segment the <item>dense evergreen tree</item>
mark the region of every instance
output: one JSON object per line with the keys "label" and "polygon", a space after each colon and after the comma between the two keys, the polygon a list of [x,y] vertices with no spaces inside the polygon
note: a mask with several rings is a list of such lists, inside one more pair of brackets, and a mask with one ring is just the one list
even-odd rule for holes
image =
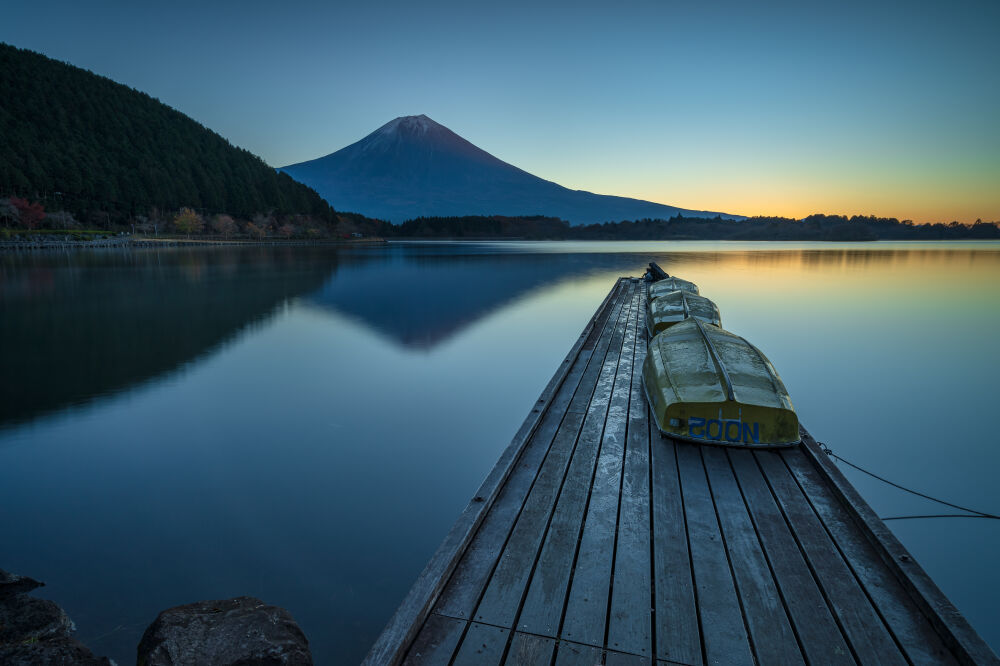
{"label": "dense evergreen tree", "polygon": [[0,196],[17,196],[46,203],[46,209],[67,209],[79,214],[98,209],[119,220],[157,208],[171,211],[187,205],[204,213],[226,213],[247,218],[260,211],[272,211],[280,215],[304,214],[331,224],[336,218],[333,209],[311,189],[276,171],[250,152],[235,147],[219,135],[146,94],[87,71],[0,42]]}

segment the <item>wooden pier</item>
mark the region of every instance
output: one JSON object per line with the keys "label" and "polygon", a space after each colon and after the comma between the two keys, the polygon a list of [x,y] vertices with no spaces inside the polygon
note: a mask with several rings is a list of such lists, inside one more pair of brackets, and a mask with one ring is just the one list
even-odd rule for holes
{"label": "wooden pier", "polygon": [[632,277],[619,279],[558,370],[528,417],[366,657],[366,664],[488,665],[493,664],[603,664],[618,666],[646,664],[996,664],[1000,662],[807,434],[802,445],[774,452],[685,444],[662,437],[651,423],[640,374],[646,353],[645,283]]}

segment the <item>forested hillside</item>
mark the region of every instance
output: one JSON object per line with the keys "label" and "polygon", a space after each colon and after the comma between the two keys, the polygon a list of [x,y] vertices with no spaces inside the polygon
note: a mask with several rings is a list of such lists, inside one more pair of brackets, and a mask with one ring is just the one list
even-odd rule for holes
{"label": "forested hillside", "polygon": [[0,43],[0,195],[41,201],[47,210],[66,210],[80,216],[100,209],[101,216],[121,223],[127,218],[157,210],[173,211],[186,206],[207,214],[222,213],[250,219],[254,214],[306,215],[325,224],[335,221],[334,210],[311,189],[276,171],[250,152],[236,147],[217,134],[148,95],[82,69]]}

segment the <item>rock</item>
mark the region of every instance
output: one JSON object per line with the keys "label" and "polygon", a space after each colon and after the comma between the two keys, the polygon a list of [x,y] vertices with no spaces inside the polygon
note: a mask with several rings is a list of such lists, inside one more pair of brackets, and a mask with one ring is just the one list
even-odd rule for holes
{"label": "rock", "polygon": [[0,600],[16,595],[24,594],[44,585],[43,583],[27,577],[9,573],[0,568]]}
{"label": "rock", "polygon": [[233,599],[200,602],[179,606],[163,611],[146,630],[138,646],[137,666],[172,666],[178,664],[202,664],[216,666],[305,666],[313,663],[307,639],[288,611],[251,597],[238,597]]}
{"label": "rock", "polygon": [[42,641],[21,643],[12,645],[0,645],[0,662],[6,666],[109,666],[113,663],[106,658],[99,658],[94,655],[91,650],[75,639],[66,637]]}
{"label": "rock", "polygon": [[64,610],[52,601],[34,598],[22,594],[6,598],[0,604],[0,644],[9,644],[32,640],[39,641],[52,638],[69,637],[73,625]]}
{"label": "rock", "polygon": [[73,624],[63,609],[52,601],[26,596],[28,592],[44,584],[35,580],[0,570],[0,665],[13,666],[106,666],[111,663],[108,659],[96,657],[90,650],[70,636],[73,629]]}

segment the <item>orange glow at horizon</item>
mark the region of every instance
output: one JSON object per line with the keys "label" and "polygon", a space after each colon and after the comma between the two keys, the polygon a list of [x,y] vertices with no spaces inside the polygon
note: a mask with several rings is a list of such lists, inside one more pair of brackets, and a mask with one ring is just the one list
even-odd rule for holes
{"label": "orange glow at horizon", "polygon": [[[926,197],[917,195],[905,202],[881,201],[872,197],[842,198],[833,196],[819,197],[788,197],[717,194],[703,199],[693,197],[688,203],[680,200],[662,201],[674,206],[726,212],[749,216],[770,216],[800,219],[813,214],[844,215],[848,217],[855,215],[872,216],[910,220],[917,224],[947,223],[954,221],[970,224],[980,220],[987,222],[1000,222],[1000,204],[987,202],[982,205],[965,198],[952,202],[920,201]],[[652,200],[655,194],[636,197]]]}
{"label": "orange glow at horizon", "polygon": [[873,188],[859,192],[828,191],[793,185],[785,189],[749,184],[727,183],[724,191],[711,187],[672,188],[666,195],[662,189],[613,193],[687,209],[716,211],[747,216],[774,216],[801,219],[812,214],[847,215],[867,215],[913,221],[918,224],[956,221],[967,224],[980,220],[987,222],[1000,221],[1000,179],[995,194],[984,195],[982,189],[962,188],[952,196],[942,197],[940,191],[924,190],[905,191],[901,188]]}
{"label": "orange glow at horizon", "polygon": [[728,151],[732,156],[718,157],[727,153],[727,146],[710,142],[701,152],[694,146],[677,147],[675,152],[646,150],[633,160],[616,159],[601,165],[592,161],[561,162],[543,166],[534,172],[573,189],[635,198],[693,210],[707,210],[747,216],[778,216],[800,219],[811,214],[870,215],[912,221],[916,223],[1000,221],[1000,160],[983,150],[967,155],[954,151],[934,155],[926,150],[903,154],[887,149],[867,153],[846,148],[817,159],[808,151],[797,151],[792,146],[762,157],[750,149]]}

